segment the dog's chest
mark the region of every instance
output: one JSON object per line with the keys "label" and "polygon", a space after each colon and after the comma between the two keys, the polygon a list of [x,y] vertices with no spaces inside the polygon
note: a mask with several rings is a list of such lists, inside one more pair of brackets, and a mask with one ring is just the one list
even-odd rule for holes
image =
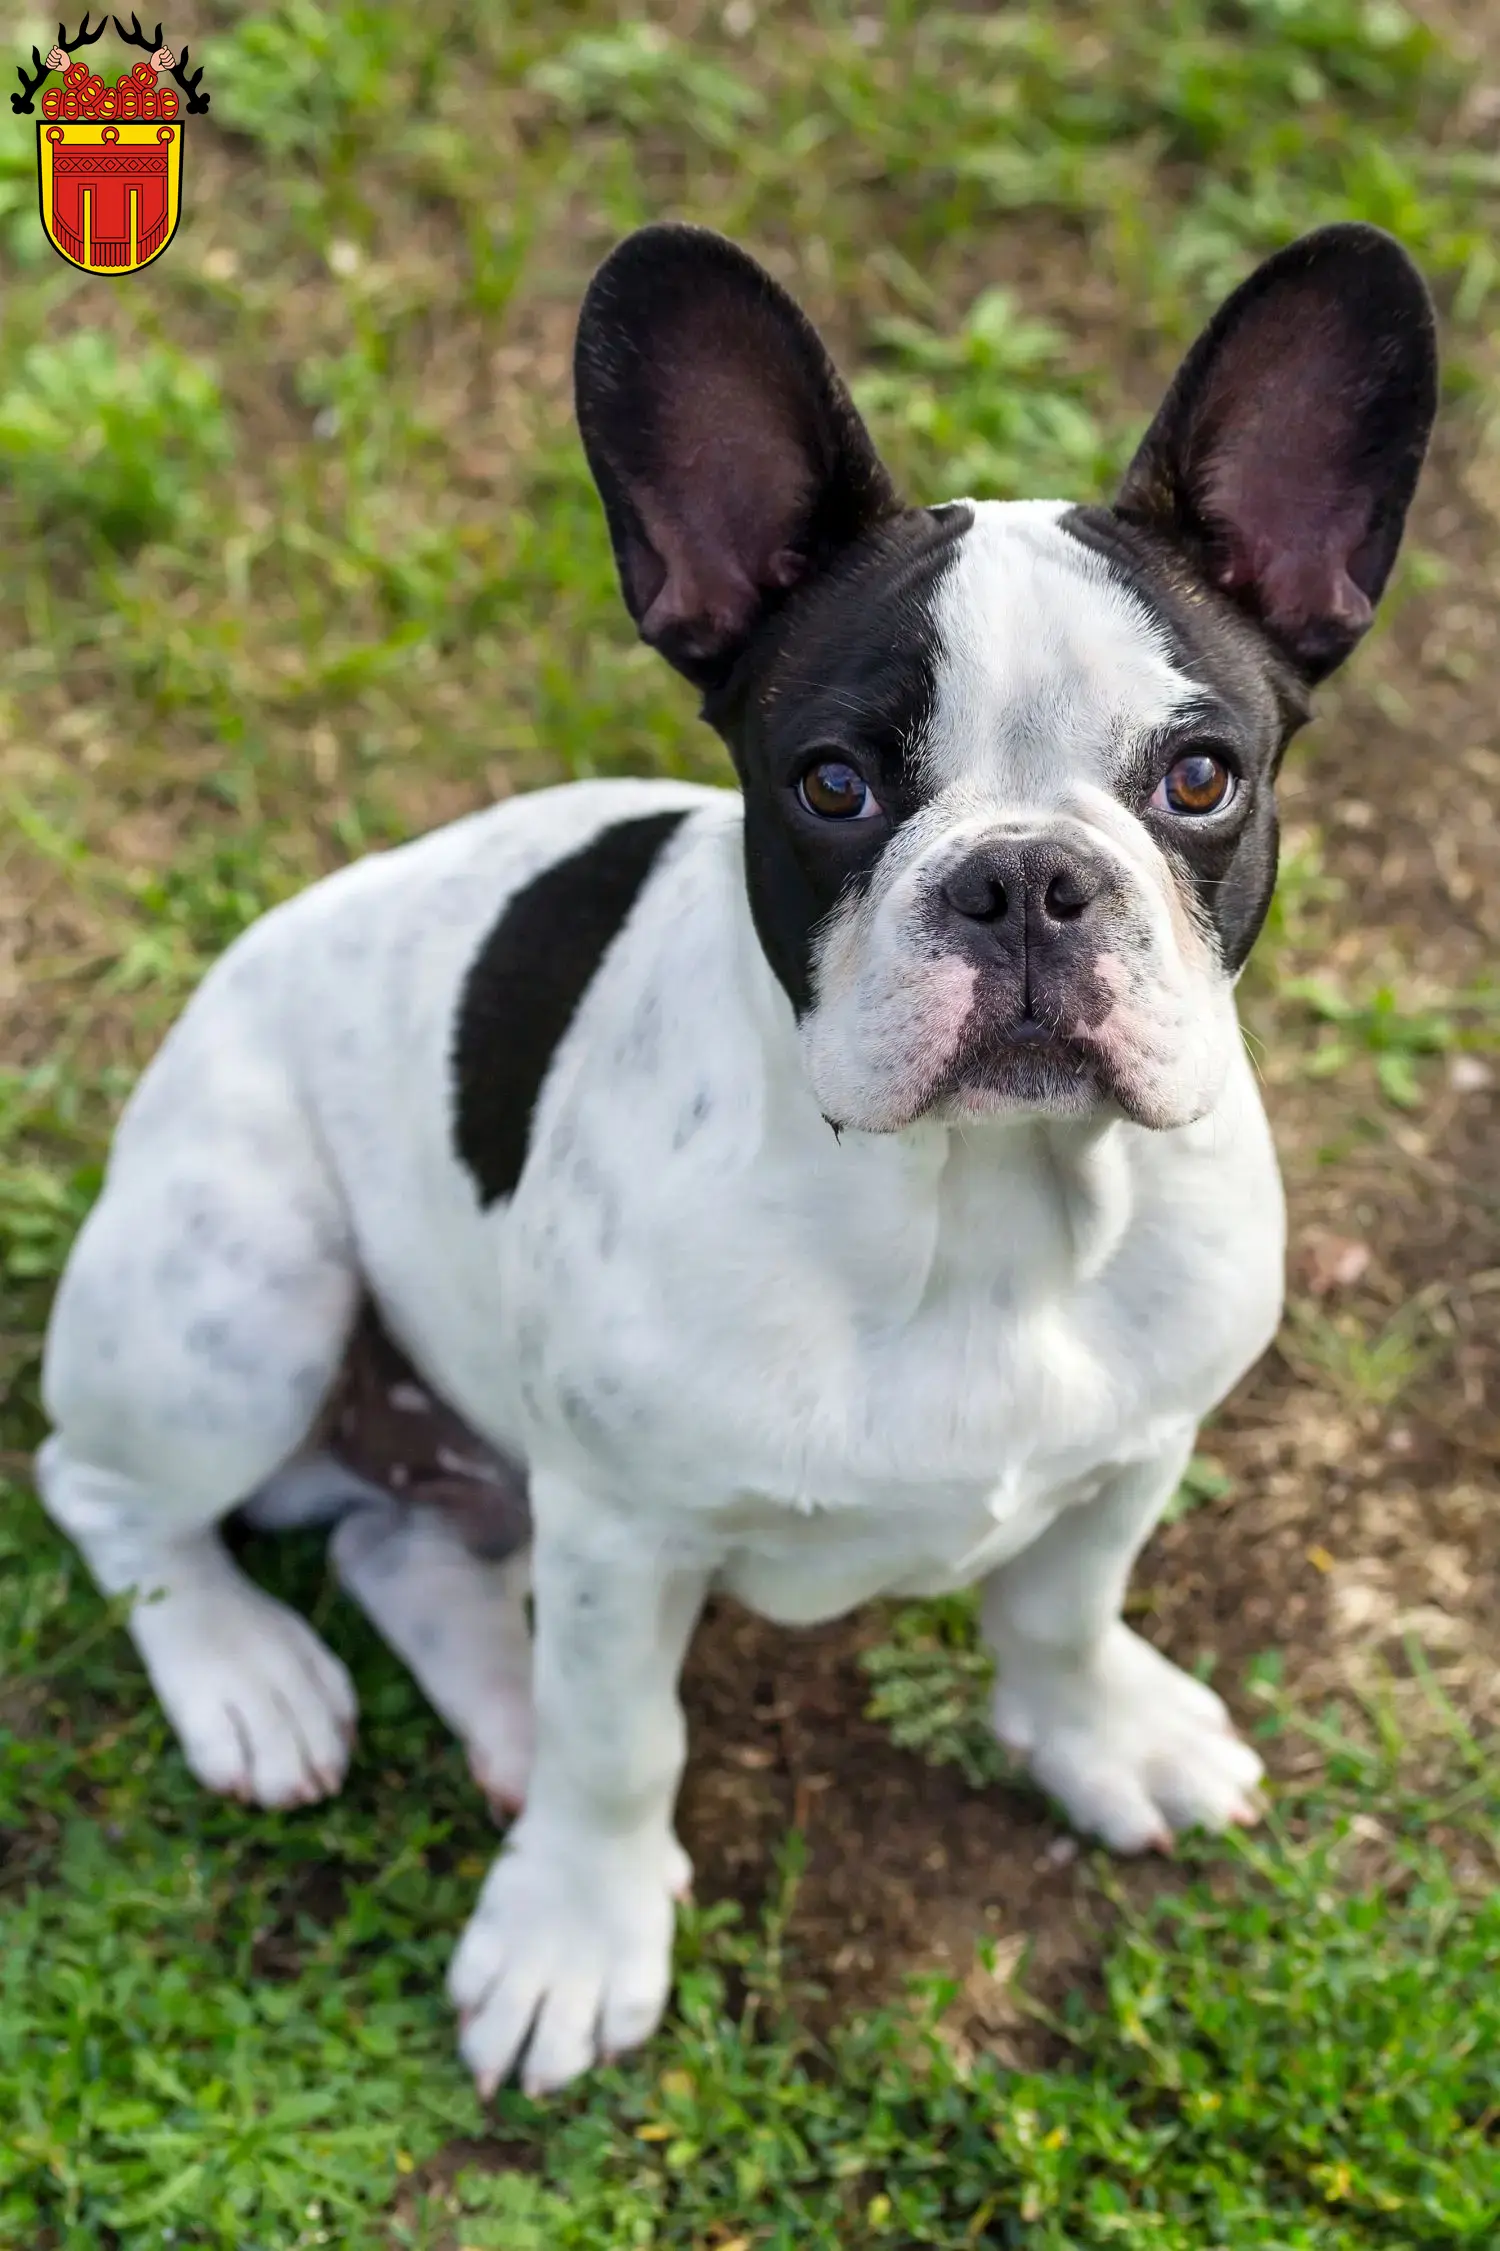
{"label": "dog's chest", "polygon": [[788,1624],[841,1613],[875,1594],[926,1595],[971,1583],[1031,1543],[1060,1511],[1094,1497],[1111,1463],[1157,1451],[1164,1419],[1149,1413],[1122,1360],[1103,1354],[1077,1324],[1051,1310],[1008,1320],[998,1308],[948,1302],[926,1319],[856,1347],[838,1362],[812,1360],[819,1388],[807,1387],[796,1401],[800,1440],[784,1422],[780,1460],[763,1459],[761,1483],[742,1487],[714,1513],[716,1530],[729,1547],[722,1582],[753,1608]]}
{"label": "dog's chest", "polygon": [[970,1583],[1031,1542],[1060,1510],[1093,1497],[1108,1465],[1158,1450],[1167,1403],[1121,1327],[1090,1318],[1097,1309],[1080,1302],[1011,1303],[1003,1287],[986,1291],[954,1279],[902,1322],[861,1324],[840,1350],[820,1351],[811,1335],[804,1344],[802,1381],[783,1389],[779,1457],[762,1456],[763,1480],[719,1511],[719,1528],[732,1544],[725,1582],[753,1607],[790,1623],[834,1614],[875,1593],[924,1594]]}
{"label": "dog's chest", "polygon": [[[756,1608],[789,1621],[829,1615],[879,1591],[920,1592],[968,1582],[1027,1544],[1060,1509],[1088,1497],[1109,1465],[1161,1451],[1164,1430],[1182,1431],[1250,1357],[1214,1302],[1214,1256],[1192,1232],[1151,1245],[1124,1155],[1114,1148],[1061,1171],[1040,1141],[1005,1152],[923,1143],[834,1148],[822,1160],[677,1180],[669,1198],[622,1194],[613,1213],[610,1259],[582,1261],[575,1206],[526,1214],[515,1241],[514,1360],[527,1390],[522,1412],[548,1445],[562,1439],[669,1517],[694,1517],[726,1556],[723,1580]],[[555,1287],[557,1238],[568,1237],[566,1292]]]}

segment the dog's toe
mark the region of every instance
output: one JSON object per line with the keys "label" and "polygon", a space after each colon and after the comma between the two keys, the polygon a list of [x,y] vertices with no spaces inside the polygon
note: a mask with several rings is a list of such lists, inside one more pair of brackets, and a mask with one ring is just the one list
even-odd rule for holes
{"label": "dog's toe", "polygon": [[1037,1781],[1062,1804],[1074,1824],[1122,1854],[1170,1850],[1174,1834],[1197,1827],[1218,1832],[1258,1820],[1263,1764],[1255,1752],[1234,1732],[1224,1705],[1215,1693],[1174,1666],[1123,1626],[1116,1627],[1086,1678],[1040,1662],[1017,1666],[997,1687],[995,1723],[1002,1740],[1026,1755]]}
{"label": "dog's toe", "polygon": [[682,1874],[680,1849],[667,1838],[624,1849],[579,1838],[576,1850],[531,1841],[524,1815],[487,1880],[449,1972],[449,1995],[460,2015],[460,2051],[484,2096],[518,2071],[527,2093],[540,2096],[565,2086],[600,2059],[648,2038],[660,2019],[669,1990],[673,1883]]}
{"label": "dog's toe", "polygon": [[1251,1824],[1258,1816],[1258,1787],[1265,1771],[1257,1754],[1239,1738],[1216,1728],[1185,1728],[1150,1761],[1150,1792],[1174,1831],[1198,1826],[1214,1831]]}
{"label": "dog's toe", "polygon": [[246,1582],[213,1593],[142,1606],[131,1624],[161,1702],[178,1735],[191,1771],[210,1790],[269,1808],[286,1809],[313,1803],[337,1793],[346,1771],[356,1722],[356,1699],[348,1673],[303,1619]]}

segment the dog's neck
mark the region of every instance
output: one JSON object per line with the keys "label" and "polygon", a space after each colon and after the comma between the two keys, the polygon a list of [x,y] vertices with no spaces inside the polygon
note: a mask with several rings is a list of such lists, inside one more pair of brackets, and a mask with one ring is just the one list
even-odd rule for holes
{"label": "dog's neck", "polygon": [[991,1295],[1004,1282],[1016,1299],[1054,1296],[1090,1282],[1105,1268],[1129,1225],[1136,1196],[1125,1143],[1132,1130],[1116,1111],[1087,1120],[1053,1120],[1032,1116],[954,1124],[923,1120],[893,1136],[861,1136],[866,1143],[896,1144],[936,1209],[936,1258],[954,1279],[983,1277]]}
{"label": "dog's neck", "polygon": [[1044,1297],[1088,1283],[1104,1269],[1130,1224],[1135,1198],[1129,1147],[1142,1132],[1111,1105],[1089,1117],[1053,1119],[1031,1113],[955,1122],[927,1117],[897,1131],[877,1133],[835,1126],[821,1113],[811,1087],[793,1008],[761,948],[742,889],[735,888],[736,948],[743,998],[763,1062],[764,1137],[767,1148],[783,1150],[853,1212],[865,1209],[870,1225],[857,1228],[866,1247],[880,1239],[886,1217],[920,1210],[930,1233],[934,1274],[984,1276],[986,1289],[1011,1286],[1018,1297]]}

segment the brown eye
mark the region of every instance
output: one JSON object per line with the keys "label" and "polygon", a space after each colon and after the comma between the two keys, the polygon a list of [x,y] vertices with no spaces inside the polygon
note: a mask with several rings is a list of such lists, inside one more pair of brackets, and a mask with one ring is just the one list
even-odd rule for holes
{"label": "brown eye", "polygon": [[878,816],[881,808],[862,776],[845,761],[829,759],[817,762],[804,773],[797,786],[797,795],[804,808],[821,819],[837,821],[853,821]]}
{"label": "brown eye", "polygon": [[1150,802],[1151,808],[1177,815],[1200,816],[1220,811],[1232,801],[1236,787],[1235,777],[1223,758],[1206,751],[1195,751],[1176,760],[1154,792]]}

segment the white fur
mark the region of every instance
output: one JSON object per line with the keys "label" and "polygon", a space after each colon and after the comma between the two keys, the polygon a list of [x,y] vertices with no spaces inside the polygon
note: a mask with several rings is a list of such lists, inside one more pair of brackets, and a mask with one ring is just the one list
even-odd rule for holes
{"label": "white fur", "polygon": [[[195,1769],[210,1783],[285,1804],[338,1781],[349,1703],[340,1668],[229,1567],[212,1527],[297,1452],[340,1358],[361,1286],[430,1385],[531,1476],[537,1741],[529,1794],[453,1966],[466,2057],[486,2087],[516,2066],[541,2090],[650,2032],[667,1994],[672,1900],[688,1874],[671,1822],[685,1744],[676,1673],[705,1589],[719,1584],[779,1621],[823,1620],[875,1595],[932,1592],[981,1580],[998,1669],[996,1723],[1079,1825],[1133,1850],[1189,1823],[1251,1819],[1258,1762],[1226,1729],[1218,1701],[1146,1650],[1118,1621],[1129,1565],[1176,1484],[1198,1421],[1269,1343],[1280,1307],[1283,1220],[1274,1156],[1224,979],[1185,956],[1147,847],[1105,806],[1109,730],[1148,724],[1183,691],[1130,607],[1084,572],[1061,583],[1046,511],[985,512],[969,583],[952,587],[953,670],[933,747],[972,819],[1040,807],[1137,856],[1143,919],[1179,1084],[1194,1037],[1208,1054],[1187,1122],[1156,1133],[1119,1117],[1006,1116],[831,1135],[790,1008],[759,950],[746,906],[738,798],[670,783],[591,783],[511,802],[340,874],[266,917],[210,974],[136,1092],[59,1294],[47,1351],[44,1497],[106,1588],[139,1590],[132,1628]],[[609,822],[674,806],[688,815],[587,992],[544,1083],[519,1192],[484,1212],[454,1151],[450,1057],[463,976],[512,891]],[[464,1560],[385,1525],[341,1536],[343,1571],[472,1742],[488,1695],[505,1716],[486,1751],[512,1781],[525,1761],[518,1604],[458,1593]],[[904,1002],[899,943],[885,955],[902,1068],[929,1034]],[[403,1540],[399,1600],[378,1591],[380,1541]],[[875,928],[843,965],[852,990],[884,942]]]}
{"label": "white fur", "polygon": [[937,626],[944,655],[927,758],[934,779],[973,806],[1011,815],[1020,807],[1044,813],[1082,786],[1108,787],[1121,749],[1132,735],[1160,725],[1202,690],[1175,670],[1156,621],[1103,559],[1059,526],[1070,503],[968,502],[975,520],[962,545],[960,567],[945,576],[937,595]]}

